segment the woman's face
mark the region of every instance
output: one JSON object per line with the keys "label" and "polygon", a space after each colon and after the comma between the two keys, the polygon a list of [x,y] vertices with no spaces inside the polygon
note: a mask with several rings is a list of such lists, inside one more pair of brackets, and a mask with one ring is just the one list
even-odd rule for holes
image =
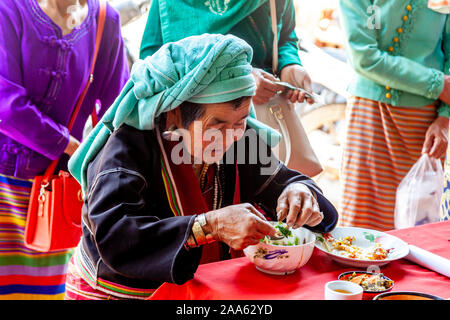
{"label": "woman's face", "polygon": [[237,107],[232,103],[222,103],[204,104],[204,112],[202,116],[193,122],[184,130],[180,130],[185,148],[193,158],[196,163],[212,163],[219,162],[223,157],[225,153],[231,146],[236,141],[242,138],[246,125],[246,120],[249,115],[250,109],[251,98],[243,100],[241,104]]}

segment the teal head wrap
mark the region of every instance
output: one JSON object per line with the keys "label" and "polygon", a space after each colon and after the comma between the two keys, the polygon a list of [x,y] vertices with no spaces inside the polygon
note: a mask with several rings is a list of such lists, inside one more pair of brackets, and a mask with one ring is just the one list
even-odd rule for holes
{"label": "teal head wrap", "polygon": [[[101,122],[97,125],[71,158],[69,162],[69,169],[72,174],[80,183],[84,193],[86,189],[86,176],[88,164],[92,161],[106,142],[111,133],[125,123],[140,130],[150,130],[154,128],[157,117],[163,113],[174,109],[185,101],[197,103],[218,103],[230,101],[243,96],[253,96],[256,88],[251,69],[252,49],[246,42],[232,35],[205,34],[200,36],[192,36],[176,42],[165,44],[153,55],[137,62],[133,66],[130,79],[126,84],[120,95],[104,115]],[[280,138],[279,133],[255,119],[255,114],[253,108],[247,124],[259,131],[264,130],[263,138],[271,145],[278,143]]]}

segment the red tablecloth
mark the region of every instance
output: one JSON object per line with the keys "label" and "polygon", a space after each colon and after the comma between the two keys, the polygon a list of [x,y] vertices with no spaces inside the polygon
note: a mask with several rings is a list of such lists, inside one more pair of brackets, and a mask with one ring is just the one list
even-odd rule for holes
{"label": "red tablecloth", "polygon": [[[353,267],[347,267],[334,262],[324,253],[315,249],[309,262],[293,274],[285,276],[276,276],[265,274],[256,270],[254,266],[246,257],[207,264],[199,266],[194,278],[183,285],[177,285],[165,283],[152,295],[151,299],[156,300],[261,300],[292,300],[317,300],[324,299],[324,286],[326,282],[336,280],[339,274],[343,272],[357,269]],[[445,298],[450,298],[450,279],[444,276],[403,259],[389,263],[380,270],[395,282],[393,291],[418,291],[436,295]],[[409,243],[444,257],[450,260],[450,221],[446,221],[407,229],[388,231],[389,234],[396,236]]]}

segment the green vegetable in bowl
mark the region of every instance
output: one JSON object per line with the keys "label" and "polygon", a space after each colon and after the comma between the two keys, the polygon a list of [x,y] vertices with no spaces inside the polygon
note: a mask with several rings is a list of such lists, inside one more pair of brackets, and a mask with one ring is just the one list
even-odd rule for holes
{"label": "green vegetable in bowl", "polygon": [[292,236],[292,232],[287,228],[286,228],[282,226],[284,225],[280,224],[282,222],[278,222],[280,223],[274,227],[277,228],[283,236],[287,238]]}
{"label": "green vegetable in bowl", "polygon": [[[273,237],[267,236],[260,240],[261,243],[271,244],[274,245],[288,246],[301,245],[300,240],[298,236],[293,234],[288,225],[280,221],[274,226],[277,232]],[[303,239],[303,245],[307,242]]]}

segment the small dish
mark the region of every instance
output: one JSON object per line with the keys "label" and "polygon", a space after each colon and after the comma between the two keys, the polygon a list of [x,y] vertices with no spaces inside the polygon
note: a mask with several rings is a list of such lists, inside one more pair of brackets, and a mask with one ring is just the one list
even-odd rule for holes
{"label": "small dish", "polygon": [[[381,274],[380,278],[387,282],[390,282],[390,286],[387,288],[383,290],[378,290],[378,291],[366,289],[365,287],[360,284],[359,284],[363,289],[363,298],[366,299],[370,299],[377,295],[390,291],[394,286],[394,281],[382,274]],[[343,273],[338,276],[338,280],[348,281],[352,282],[351,281],[347,279],[349,278],[354,274],[358,276],[361,275],[379,275],[379,273],[374,273],[363,271],[349,271]]]}
{"label": "small dish", "polygon": [[340,280],[330,281],[325,284],[325,290],[324,294],[325,296],[325,300],[361,300],[363,295],[363,291],[362,287],[354,283],[348,281]]}
{"label": "small dish", "polygon": [[380,294],[374,297],[373,300],[444,300],[443,298],[429,294],[425,293],[408,291],[400,291],[396,292],[388,292]]}

